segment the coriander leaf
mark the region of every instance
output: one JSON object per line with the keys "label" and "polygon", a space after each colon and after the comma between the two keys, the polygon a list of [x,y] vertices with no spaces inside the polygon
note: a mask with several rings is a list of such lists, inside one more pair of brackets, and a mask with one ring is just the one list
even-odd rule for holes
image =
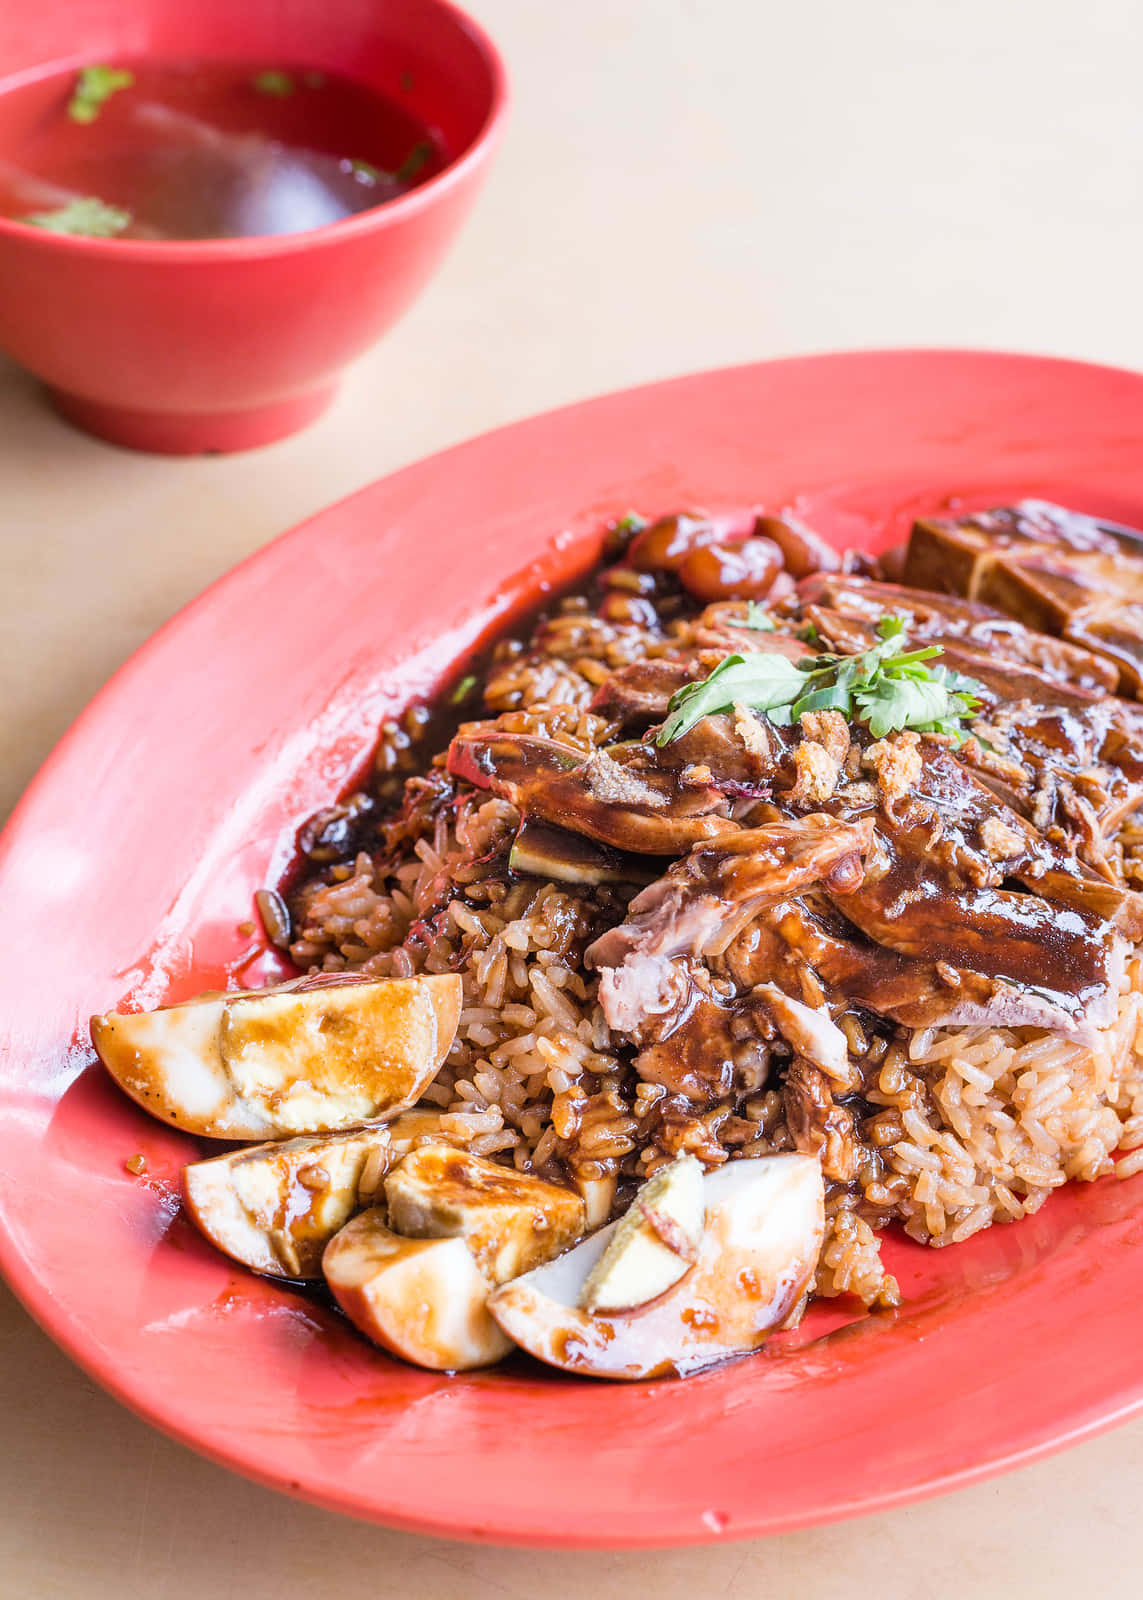
{"label": "coriander leaf", "polygon": [[342,167],[358,180],[367,185],[374,185],[384,178],[391,179],[393,175],[384,172],[373,164],[361,159],[351,158],[341,163]]}
{"label": "coriander leaf", "polygon": [[739,701],[755,709],[770,712],[789,707],[806,683],[806,678],[796,665],[777,653],[762,652],[747,658],[734,653],[719,664],[705,680],[684,686],[672,696],[667,717],[658,734],[657,742],[660,748],[686,733],[705,717],[729,710]]}
{"label": "coriander leaf", "polygon": [[798,699],[791,707],[791,719],[798,719],[805,713],[826,710],[838,710],[848,717],[851,710],[851,691],[843,685],[837,683],[812,690]]}
{"label": "coriander leaf", "polygon": [[453,691],[450,697],[451,704],[458,705],[468,698],[478,681],[475,675],[470,674],[463,677]]}
{"label": "coriander leaf", "polygon": [[725,711],[738,701],[765,713],[773,723],[785,726],[810,711],[837,710],[849,720],[864,721],[876,739],[905,728],[964,737],[960,724],[979,707],[980,686],[973,680],[927,664],[942,653],[936,645],[903,652],[905,618],[886,615],[877,626],[877,643],[864,652],[848,656],[824,654],[791,662],[775,653],[763,652],[750,658],[729,655],[704,681],[687,685],[673,696],[657,741],[662,746],[683,734],[705,716]]}
{"label": "coriander leaf", "polygon": [[749,601],[745,618],[741,619],[731,619],[731,626],[746,628],[757,631],[770,632],[776,631],[776,625],[763,606],[754,601]]}
{"label": "coriander leaf", "polygon": [[951,691],[965,695],[978,703],[983,686],[977,680],[948,668],[942,667],[933,669]]}
{"label": "coriander leaf", "polygon": [[251,80],[252,86],[257,93],[274,98],[287,98],[295,92],[294,78],[289,74],[279,69],[269,69],[259,73]]}
{"label": "coriander leaf", "polygon": [[951,710],[950,697],[943,685],[934,681],[885,679],[868,689],[858,690],[854,698],[874,737],[880,739],[892,731],[923,725],[948,716]]}
{"label": "coriander leaf", "polygon": [[909,728],[919,731],[950,733],[961,737],[960,720],[974,712],[980,703],[975,691],[981,687],[973,680],[949,673],[939,666],[931,670],[923,669],[925,676],[896,677],[889,670],[855,696],[862,715],[875,737],[880,738],[893,731]]}
{"label": "coriander leaf", "polygon": [[27,224],[56,234],[100,238],[112,238],[123,232],[132,222],[131,212],[107,205],[96,197],[83,197],[74,199],[56,210],[29,214],[19,219]]}
{"label": "coriander leaf", "polygon": [[79,74],[66,112],[72,121],[83,124],[90,124],[97,118],[104,104],[114,93],[132,86],[135,81],[134,74],[129,70],[98,64],[82,68]]}
{"label": "coriander leaf", "polygon": [[423,168],[436,154],[436,147],[428,141],[419,141],[412,148],[393,174],[398,181],[409,182],[420,173]]}
{"label": "coriander leaf", "polygon": [[796,630],[795,635],[800,641],[811,644],[815,644],[819,642],[820,635],[816,626],[812,623],[808,623]]}

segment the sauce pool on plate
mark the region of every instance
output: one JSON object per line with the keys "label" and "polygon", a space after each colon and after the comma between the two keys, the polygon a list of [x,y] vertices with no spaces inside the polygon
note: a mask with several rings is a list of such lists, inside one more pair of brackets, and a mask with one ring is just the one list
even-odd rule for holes
{"label": "sauce pool on plate", "polygon": [[186,240],[290,234],[334,223],[403,195],[441,170],[447,158],[436,135],[396,100],[344,76],[300,67],[229,62],[154,62],[102,64],[58,73],[0,92],[0,216],[57,232],[151,240]]}

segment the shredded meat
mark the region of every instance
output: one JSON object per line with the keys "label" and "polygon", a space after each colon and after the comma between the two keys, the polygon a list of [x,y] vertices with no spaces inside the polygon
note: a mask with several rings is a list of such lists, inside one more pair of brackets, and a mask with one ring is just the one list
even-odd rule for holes
{"label": "shredded meat", "polygon": [[796,1059],[787,1071],[783,1092],[787,1123],[796,1148],[803,1153],[820,1155],[824,1176],[838,1183],[848,1183],[855,1175],[855,1154],[852,1141],[853,1119],[849,1110],[835,1103],[831,1086],[823,1073],[807,1061]]}
{"label": "shredded meat", "polygon": [[638,746],[626,752],[625,762],[599,752],[592,756],[556,741],[506,733],[476,725],[455,736],[448,750],[449,772],[506,798],[524,815],[570,829],[616,849],[656,855],[676,854],[697,841],[734,828],[723,793],[706,784],[689,784],[680,772],[665,769],[655,761],[653,746]]}
{"label": "shredded meat", "polygon": [[862,879],[862,860],[873,833],[869,820],[849,825],[821,815],[812,815],[795,822],[774,824],[727,835],[715,846],[697,848],[631,902],[627,919],[601,936],[586,952],[587,963],[600,970],[599,998],[610,1027],[632,1034],[645,1015],[661,1014],[677,997],[676,957],[722,949],[761,908],[817,883],[829,884],[836,894],[851,892]]}
{"label": "shredded meat", "polygon": [[764,983],[754,991],[754,996],[764,1003],[779,1030],[795,1051],[804,1057],[833,1082],[849,1086],[851,1081],[848,1052],[845,1036],[833,1021],[824,1003],[813,1008],[790,996],[773,983]]}

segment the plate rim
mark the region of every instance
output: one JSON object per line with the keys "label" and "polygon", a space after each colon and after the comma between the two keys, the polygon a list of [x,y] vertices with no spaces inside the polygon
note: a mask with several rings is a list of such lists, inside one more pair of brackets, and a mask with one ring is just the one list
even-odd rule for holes
{"label": "plate rim", "polygon": [[[869,1515],[968,1486],[1041,1459],[1111,1429],[1143,1411],[1143,1359],[1132,1391],[1119,1387],[1117,1404],[1090,1406],[1068,1426],[989,1458],[895,1488],[856,1493],[847,1504],[818,1505],[726,1531],[718,1527],[596,1538],[582,1531],[556,1536],[512,1525],[511,1507],[496,1524],[467,1525],[455,1515],[414,1514],[361,1497],[359,1503],[268,1471],[235,1440],[227,1445],[180,1422],[133,1388],[112,1359],[106,1360],[15,1244],[0,1209],[0,1274],[38,1327],[110,1395],[141,1419],[198,1454],[265,1487],[332,1511],[420,1535],[518,1547],[560,1549],[653,1549],[752,1539]],[[934,358],[1061,369],[1143,384],[1143,373],[1116,365],[1016,351],[928,345],[828,351],[713,367],[612,390],[521,417],[412,460],[336,500],[283,531],[225,571],[180,608],[133,651],[83,707],[34,774],[0,832],[0,875],[15,851],[44,791],[80,736],[148,667],[159,646],[212,606],[215,597],[239,576],[276,563],[284,549],[311,536],[314,525],[375,493],[379,487],[433,464],[445,465],[496,440],[619,400],[762,369]]]}

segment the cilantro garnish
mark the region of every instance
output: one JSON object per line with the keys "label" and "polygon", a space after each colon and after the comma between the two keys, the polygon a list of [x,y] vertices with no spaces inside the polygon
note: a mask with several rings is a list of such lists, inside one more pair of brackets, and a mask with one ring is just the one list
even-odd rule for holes
{"label": "cilantro garnish", "polygon": [[291,96],[295,91],[294,78],[289,74],[279,69],[268,69],[257,74],[252,80],[252,86],[257,93],[271,97],[282,98]]}
{"label": "cilantro garnish", "polygon": [[731,625],[756,631],[771,632],[776,631],[776,625],[763,606],[754,601],[749,601],[745,617],[740,619],[731,619]]}
{"label": "cilantro garnish", "polygon": [[97,118],[104,104],[114,93],[132,86],[135,81],[134,75],[130,70],[97,64],[82,68],[79,72],[67,112],[70,119],[80,124],[89,124]]}
{"label": "cilantro garnish", "polygon": [[108,205],[94,197],[80,197],[55,210],[29,214],[19,219],[27,224],[56,234],[102,238],[116,237],[130,225],[132,220],[130,212]]}
{"label": "cilantro garnish", "polygon": [[978,709],[980,685],[971,679],[942,667],[925,664],[942,653],[937,645],[909,652],[898,649],[906,628],[904,618],[888,615],[877,624],[878,644],[854,656],[821,655],[794,662],[776,653],[760,652],[749,657],[734,653],[724,659],[705,680],[685,686],[674,694],[656,743],[663,746],[684,734],[706,716],[730,710],[738,702],[762,712],[777,725],[789,725],[809,711],[838,710],[849,720],[864,722],[876,739],[905,728],[963,738],[962,720]]}
{"label": "cilantro garnish", "polygon": [[356,158],[350,158],[341,164],[352,176],[361,182],[371,186],[380,182],[382,178],[392,176],[387,174],[370,162]]}
{"label": "cilantro garnish", "polygon": [[397,168],[393,175],[398,181],[407,182],[412,180],[436,154],[435,146],[427,141],[419,141],[412,148]]}
{"label": "cilantro garnish", "polygon": [[476,686],[478,681],[475,675],[470,674],[464,676],[457,685],[450,696],[450,700],[453,705],[458,705],[464,702]]}

